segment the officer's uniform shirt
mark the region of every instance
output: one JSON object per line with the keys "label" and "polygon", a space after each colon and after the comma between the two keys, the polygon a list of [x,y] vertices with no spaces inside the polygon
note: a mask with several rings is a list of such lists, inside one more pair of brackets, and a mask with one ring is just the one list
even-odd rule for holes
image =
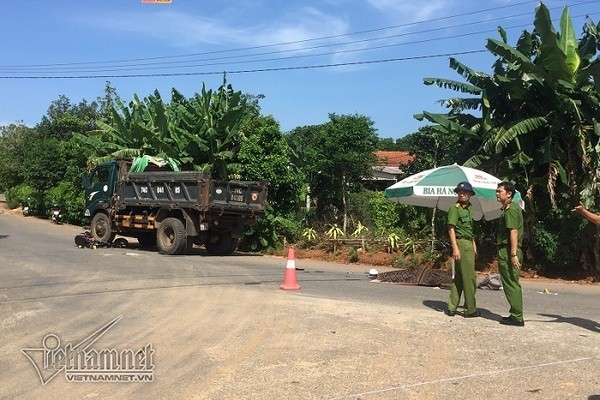
{"label": "officer's uniform shirt", "polygon": [[510,245],[510,236],[509,229],[518,229],[518,247],[522,247],[523,231],[523,213],[519,206],[515,203],[511,201],[503,210],[499,222],[497,237],[497,242],[498,246]]}
{"label": "officer's uniform shirt", "polygon": [[456,239],[462,239],[473,240],[473,221],[471,213],[471,203],[468,203],[466,207],[462,207],[458,202],[449,209],[448,216],[448,225],[452,225],[455,227]]}

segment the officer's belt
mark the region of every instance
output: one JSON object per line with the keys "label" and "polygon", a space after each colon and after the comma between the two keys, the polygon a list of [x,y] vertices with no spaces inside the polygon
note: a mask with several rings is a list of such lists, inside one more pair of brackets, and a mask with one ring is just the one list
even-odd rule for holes
{"label": "officer's belt", "polygon": [[471,237],[457,237],[457,240],[473,240],[473,238]]}

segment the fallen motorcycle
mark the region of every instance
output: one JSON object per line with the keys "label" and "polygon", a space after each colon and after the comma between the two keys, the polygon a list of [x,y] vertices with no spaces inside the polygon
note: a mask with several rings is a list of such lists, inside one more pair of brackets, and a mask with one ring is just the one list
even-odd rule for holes
{"label": "fallen motorcycle", "polygon": [[51,219],[53,223],[58,224],[62,223],[62,216],[60,206],[57,204],[53,204],[51,208]]}

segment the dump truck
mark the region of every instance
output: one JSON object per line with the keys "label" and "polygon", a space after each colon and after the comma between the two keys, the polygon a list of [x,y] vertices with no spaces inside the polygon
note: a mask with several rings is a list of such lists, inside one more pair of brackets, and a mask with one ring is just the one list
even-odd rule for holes
{"label": "dump truck", "polygon": [[91,217],[90,232],[94,240],[110,244],[116,235],[137,238],[141,247],[157,247],[161,253],[171,255],[188,253],[194,245],[204,245],[209,254],[222,256],[232,254],[236,249],[246,225],[254,224],[258,216],[265,215],[268,188],[266,181],[214,180],[209,173],[190,171],[177,171],[167,170],[150,164],[143,172],[131,172],[131,160],[119,159],[100,164],[81,177],[85,192],[85,216]]}

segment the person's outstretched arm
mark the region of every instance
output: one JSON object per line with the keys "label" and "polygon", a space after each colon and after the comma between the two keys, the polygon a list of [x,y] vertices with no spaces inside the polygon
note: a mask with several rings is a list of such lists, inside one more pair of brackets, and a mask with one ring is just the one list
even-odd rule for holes
{"label": "person's outstretched arm", "polygon": [[585,208],[581,202],[572,210],[572,211],[583,216],[583,217],[587,219],[593,223],[600,226],[600,216],[596,214],[591,212]]}

